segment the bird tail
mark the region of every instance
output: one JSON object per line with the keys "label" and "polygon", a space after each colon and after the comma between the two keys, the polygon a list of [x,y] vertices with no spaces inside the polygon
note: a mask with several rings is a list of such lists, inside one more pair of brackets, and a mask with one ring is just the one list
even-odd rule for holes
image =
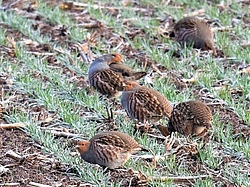
{"label": "bird tail", "polygon": [[141,72],[136,72],[132,74],[134,75],[127,77],[125,77],[125,80],[128,81],[133,81],[138,80],[145,76],[147,73],[143,71]]}

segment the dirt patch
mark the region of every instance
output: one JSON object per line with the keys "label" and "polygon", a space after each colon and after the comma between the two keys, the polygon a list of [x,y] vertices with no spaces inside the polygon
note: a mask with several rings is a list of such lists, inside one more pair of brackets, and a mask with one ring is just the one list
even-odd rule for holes
{"label": "dirt patch", "polygon": [[118,184],[120,184],[122,186],[148,186],[148,180],[147,175],[146,177],[143,173],[136,171],[134,171],[130,169],[131,170],[115,170],[111,172],[110,171],[111,179],[110,179],[113,183]]}
{"label": "dirt patch", "polygon": [[[35,142],[30,139],[25,133],[19,130],[6,130],[0,129],[0,135],[1,133],[0,142],[0,166],[6,167],[7,171],[0,174],[0,183],[16,183],[15,187],[16,186],[29,186],[33,183],[37,183],[55,186],[79,185],[83,182],[68,176],[71,175],[66,173],[70,169],[69,166],[63,164],[54,159],[52,155],[45,154],[45,153],[35,146],[34,147]],[[13,157],[14,153],[18,154],[21,158]]]}

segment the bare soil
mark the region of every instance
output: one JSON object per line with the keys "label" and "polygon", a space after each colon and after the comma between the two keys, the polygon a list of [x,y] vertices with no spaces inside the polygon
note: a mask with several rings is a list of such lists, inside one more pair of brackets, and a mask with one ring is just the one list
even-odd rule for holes
{"label": "bare soil", "polygon": [[[70,174],[70,170],[69,166],[62,164],[54,159],[52,155],[49,155],[45,153],[40,149],[38,144],[31,140],[25,133],[20,130],[6,130],[0,129],[1,138],[0,139],[0,150],[1,160],[0,164],[8,169],[8,171],[2,174],[0,180],[1,184],[6,183],[19,183],[13,186],[31,186],[32,182],[54,186],[61,186],[78,185],[82,183],[82,182],[76,179]],[[20,156],[20,158],[12,157],[11,150]]]}

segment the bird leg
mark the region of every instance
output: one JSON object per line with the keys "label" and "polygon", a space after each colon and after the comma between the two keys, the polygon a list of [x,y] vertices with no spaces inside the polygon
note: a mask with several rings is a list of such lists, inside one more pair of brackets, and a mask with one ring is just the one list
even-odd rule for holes
{"label": "bird leg", "polygon": [[143,122],[145,123],[140,122],[137,120],[136,119],[134,126],[134,132],[132,133],[135,133],[139,130],[141,134],[148,133],[148,132],[152,132],[152,128],[153,124],[152,126],[148,121]]}
{"label": "bird leg", "polygon": [[166,138],[164,144],[165,142],[165,154],[164,154],[166,157],[170,155],[170,153],[169,153],[172,148],[172,147],[176,141],[176,134],[174,131],[173,134],[172,132],[170,136],[169,134]]}
{"label": "bird leg", "polygon": [[114,119],[113,111],[111,107],[108,107],[107,105],[105,106],[107,113],[108,116],[105,118],[103,115],[104,121],[104,122],[108,124],[109,128],[109,130],[113,130],[117,129],[115,120]]}

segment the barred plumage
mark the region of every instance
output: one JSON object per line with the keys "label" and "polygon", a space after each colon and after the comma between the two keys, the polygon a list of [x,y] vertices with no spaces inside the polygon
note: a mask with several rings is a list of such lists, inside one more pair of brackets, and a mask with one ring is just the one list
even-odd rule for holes
{"label": "barred plumage", "polygon": [[215,56],[216,54],[217,56],[216,50],[213,43],[213,34],[208,24],[202,20],[199,19],[194,17],[184,17],[183,19],[179,20],[176,24],[174,28],[174,32],[176,41],[183,47],[186,43],[187,46],[191,45],[195,48],[201,49],[204,50],[212,50]]}
{"label": "barred plumage", "polygon": [[157,91],[144,86],[139,85],[135,82],[131,82],[127,81],[126,83],[125,81],[126,86],[125,89],[122,94],[121,102],[128,115],[131,119],[136,119],[141,122],[150,121],[157,121],[162,118],[169,118],[172,110],[172,107],[170,103],[162,94]]}
{"label": "barred plumage", "polygon": [[103,95],[107,95],[110,98],[117,97],[120,95],[124,88],[124,80],[131,80],[129,79],[137,80],[146,75],[146,72],[136,72],[127,66],[123,64],[122,63],[122,57],[120,54],[116,53],[111,53],[113,54],[107,54],[100,57],[94,60],[89,69],[88,76],[89,81],[90,85],[100,93]]}
{"label": "barred plumage", "polygon": [[82,159],[92,164],[98,164],[101,166],[107,167],[111,169],[114,169],[119,167],[126,163],[126,161],[130,158],[131,154],[137,153],[138,151],[143,150],[142,146],[137,143],[132,137],[127,134],[115,131],[111,131],[107,132],[103,132],[94,136],[88,141],[79,141],[77,147]]}
{"label": "barred plumage", "polygon": [[176,131],[187,136],[188,135],[194,135],[202,137],[206,135],[208,131],[211,127],[212,118],[212,114],[211,111],[208,106],[203,103],[199,101],[187,101],[189,102],[184,102],[180,103],[173,107],[173,110],[169,121],[168,128],[170,132]]}

